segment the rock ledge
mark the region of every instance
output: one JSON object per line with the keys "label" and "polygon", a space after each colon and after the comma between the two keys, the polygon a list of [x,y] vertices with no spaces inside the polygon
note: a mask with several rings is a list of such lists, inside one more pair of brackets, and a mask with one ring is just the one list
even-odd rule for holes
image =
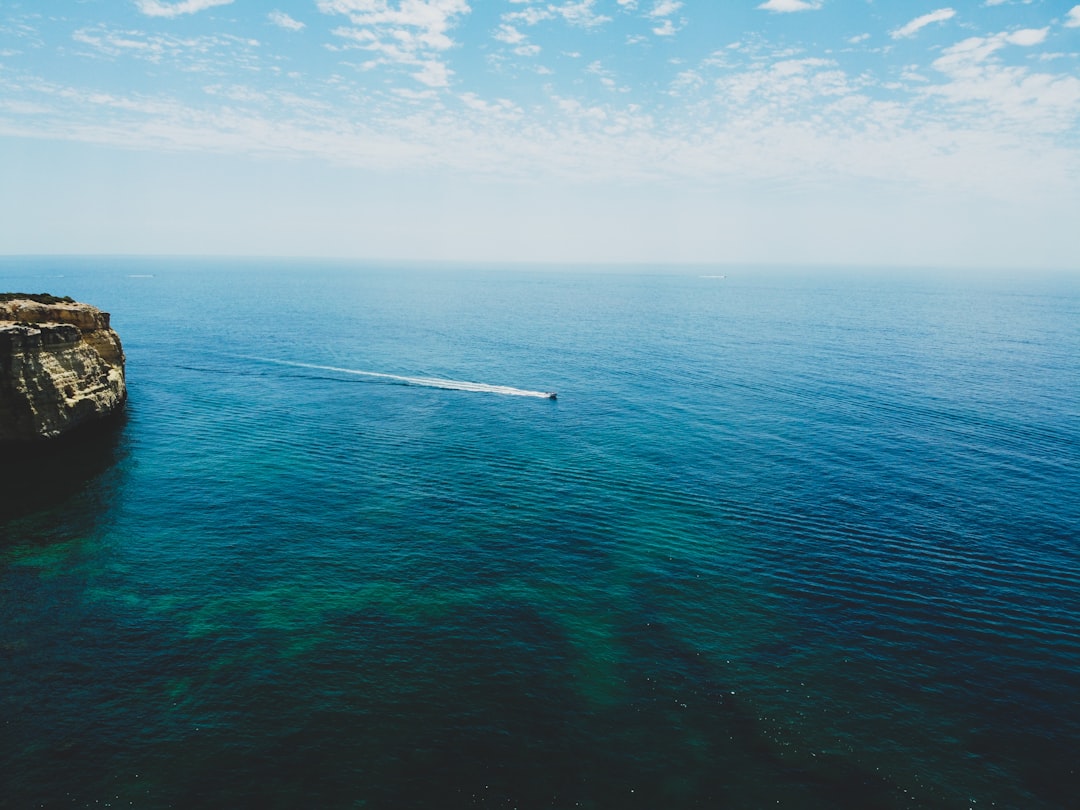
{"label": "rock ledge", "polygon": [[0,293],[0,442],[22,442],[56,438],[86,424],[105,419],[120,410],[126,401],[125,358],[118,335],[110,328],[110,314],[89,305],[45,294]]}

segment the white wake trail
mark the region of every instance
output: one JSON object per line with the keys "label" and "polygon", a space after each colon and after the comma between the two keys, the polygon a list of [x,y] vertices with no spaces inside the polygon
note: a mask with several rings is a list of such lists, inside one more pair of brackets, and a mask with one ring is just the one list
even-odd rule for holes
{"label": "white wake trail", "polygon": [[260,357],[248,357],[252,360],[280,365],[335,372],[359,376],[391,380],[410,385],[442,389],[538,398],[554,398],[552,392],[533,391],[506,386],[473,382],[423,377],[413,377],[361,370]]}

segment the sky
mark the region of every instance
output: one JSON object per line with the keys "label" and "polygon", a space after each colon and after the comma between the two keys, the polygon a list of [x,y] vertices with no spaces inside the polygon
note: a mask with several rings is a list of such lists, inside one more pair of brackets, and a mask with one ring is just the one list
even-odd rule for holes
{"label": "sky", "polygon": [[0,254],[200,254],[457,261],[826,264],[873,267],[1080,268],[1080,4],[1047,0],[990,0],[945,6],[939,0],[171,0],[0,0]]}

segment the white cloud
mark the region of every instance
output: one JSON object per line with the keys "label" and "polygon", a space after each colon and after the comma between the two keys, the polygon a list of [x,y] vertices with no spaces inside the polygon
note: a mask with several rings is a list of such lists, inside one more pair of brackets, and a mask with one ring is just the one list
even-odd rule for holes
{"label": "white cloud", "polygon": [[[530,58],[538,56],[542,50],[541,46],[528,42],[528,37],[515,26],[507,22],[503,22],[493,34],[493,38],[498,41],[512,46],[512,51],[515,55]],[[504,19],[508,16],[504,14]]]}
{"label": "white cloud", "polygon": [[139,32],[112,32],[104,30],[79,29],[73,33],[72,40],[91,47],[99,53],[114,57],[123,54],[134,54],[153,62],[160,61],[169,44],[166,37],[147,38]]}
{"label": "white cloud", "polygon": [[517,45],[525,42],[526,36],[513,26],[504,23],[493,35],[495,39],[506,44]]}
{"label": "white cloud", "polygon": [[1016,32],[998,34],[988,37],[972,37],[946,49],[932,65],[948,79],[945,83],[929,86],[922,91],[926,96],[944,100],[951,105],[948,113],[956,127],[981,128],[993,127],[1003,131],[1014,129],[1034,137],[1038,134],[1049,135],[1073,131],[1080,120],[1080,77],[1034,72],[1028,68],[1004,65],[995,55],[1009,44],[1028,48],[1045,40],[1048,29],[1024,29]]}
{"label": "white cloud", "polygon": [[[556,95],[522,110],[511,101],[465,92],[452,97],[441,91],[449,77],[440,61],[416,67],[422,90],[393,89],[356,99],[356,107],[336,103],[303,109],[292,103],[284,116],[240,87],[212,87],[220,101],[191,105],[166,96],[96,95],[55,84],[32,98],[47,101],[51,109],[0,119],[0,134],[31,135],[154,150],[316,158],[337,165],[370,169],[448,170],[505,182],[527,177],[529,182],[565,178],[574,183],[658,181],[698,190],[762,185],[799,192],[852,186],[920,197],[963,201],[965,193],[993,200],[1048,200],[1061,190],[1071,195],[1080,160],[1074,149],[1057,147],[1044,133],[1077,117],[1080,80],[1013,71],[995,62],[996,49],[1019,47],[1002,34],[966,43],[938,68],[945,77],[934,94],[921,90],[893,101],[874,100],[863,83],[871,79],[847,74],[836,62],[815,58],[784,58],[740,68],[731,62],[713,67],[708,61],[680,76],[678,91],[689,99],[680,113],[653,116],[610,93],[607,103]],[[1006,114],[1022,114],[1025,106],[1036,108],[1018,126],[1000,126]],[[602,81],[610,76],[602,63],[591,61],[583,70]]]}
{"label": "white cloud", "polygon": [[398,41],[408,50],[431,49],[444,50],[452,47],[453,42],[446,34],[456,21],[455,17],[472,11],[465,0],[402,0],[397,8],[391,7],[386,0],[319,0],[317,6],[322,13],[346,15],[354,25],[364,30],[374,32],[378,31]]}
{"label": "white cloud", "polygon": [[435,55],[456,45],[449,35],[459,16],[472,11],[465,0],[402,0],[394,7],[386,0],[318,0],[317,6],[322,13],[346,15],[353,27],[340,27],[332,31],[333,35],[352,41],[350,46],[378,53],[380,58],[368,63],[367,67],[393,63],[420,68],[411,74],[416,80],[430,87],[448,87],[451,71],[446,64],[436,59]]}
{"label": "white cloud", "polygon": [[293,31],[300,31],[306,27],[305,23],[295,20],[287,14],[283,12],[274,10],[268,14],[268,19],[275,25],[283,29]]}
{"label": "white cloud", "polygon": [[522,11],[506,13],[502,18],[506,23],[519,22],[531,26],[535,25],[542,21],[551,19],[555,16],[552,11],[534,6],[529,6]]}
{"label": "white cloud", "polygon": [[[522,10],[503,14],[501,18],[504,23],[520,23],[530,27],[543,21],[560,18],[570,25],[586,28],[592,28],[611,21],[611,17],[595,12],[596,0],[574,0],[560,5],[548,4],[544,6],[528,5]],[[621,8],[634,8],[636,4],[630,5],[620,3]]]}
{"label": "white cloud", "polygon": [[71,35],[74,41],[92,49],[87,55],[115,58],[126,56],[154,63],[168,62],[177,69],[189,73],[206,73],[252,66],[255,60],[255,51],[260,42],[225,34],[184,37],[167,34],[149,34],[135,30],[115,30],[102,26],[77,30]]}
{"label": "white cloud", "polygon": [[851,37],[846,41],[850,44],[858,44],[869,39],[871,34],[865,33]]}
{"label": "white cloud", "polygon": [[1025,29],[1009,33],[1001,33],[988,37],[971,37],[945,49],[942,55],[933,64],[938,70],[952,75],[969,74],[972,69],[979,68],[990,60],[993,54],[1009,44],[1027,47],[1041,43],[1045,39],[1048,29]]}
{"label": "white cloud", "polygon": [[1006,41],[1012,44],[1028,47],[1044,42],[1050,29],[1046,28],[1040,29],[1021,29],[1006,35]]}
{"label": "white cloud", "polygon": [[419,71],[413,74],[414,78],[427,86],[435,88],[447,87],[449,84],[449,77],[452,72],[447,67],[443,62],[435,60],[429,60],[421,63]]}
{"label": "white cloud", "polygon": [[598,77],[601,84],[608,89],[614,89],[616,84],[613,72],[603,67],[601,62],[598,59],[587,66],[586,71],[587,72]]}
{"label": "white cloud", "polygon": [[957,13],[951,8],[943,8],[918,17],[912,20],[906,24],[890,32],[891,38],[896,39],[910,37],[926,26],[931,24],[948,20],[954,17]]}
{"label": "white cloud", "polygon": [[610,21],[610,17],[599,14],[594,11],[595,0],[579,0],[575,2],[568,2],[561,6],[549,6],[552,11],[563,18],[568,24],[589,28],[597,26]]}
{"label": "white cloud", "polygon": [[787,12],[794,12],[820,9],[822,5],[822,0],[768,0],[756,7],[759,9],[778,13]]}
{"label": "white cloud", "polygon": [[1071,8],[1068,12],[1064,25],[1071,28],[1080,27],[1080,4]]}
{"label": "white cloud", "polygon": [[[744,111],[751,107],[758,111],[771,110],[770,114],[781,120],[787,117],[801,118],[806,104],[810,103],[818,107],[858,92],[844,72],[838,69],[834,61],[819,58],[782,59],[769,65],[732,72],[726,71],[716,82],[717,95],[727,107]],[[747,115],[753,117],[757,112]]]}
{"label": "white cloud", "polygon": [[706,84],[700,73],[694,70],[687,70],[678,74],[672,82],[669,93],[674,96],[680,95],[685,91],[693,91],[701,88]]}
{"label": "white cloud", "polygon": [[486,117],[513,120],[519,119],[522,114],[521,108],[509,99],[501,98],[490,101],[483,100],[478,94],[471,92],[460,94],[459,98],[465,107]]}
{"label": "white cloud", "polygon": [[268,99],[267,94],[244,86],[236,85],[227,86],[221,85],[210,85],[203,88],[204,92],[209,96],[226,98],[232,101],[248,103],[265,103]]}
{"label": "white cloud", "polygon": [[655,18],[667,17],[680,9],[684,5],[676,0],[657,0],[653,9],[649,12],[649,16]]}
{"label": "white cloud", "polygon": [[677,30],[671,20],[664,18],[660,24],[652,29],[653,33],[658,36],[673,36],[677,31]]}
{"label": "white cloud", "polygon": [[136,0],[136,6],[141,13],[148,16],[172,18],[185,14],[192,14],[213,7],[231,4],[234,0],[181,0],[181,2],[171,3],[162,2],[158,0]]}
{"label": "white cloud", "polygon": [[[683,7],[683,3],[676,0],[656,0],[653,7],[646,16],[659,23],[652,28],[652,33],[657,36],[672,36],[680,29],[669,17]],[[686,24],[684,19],[681,24]]]}
{"label": "white cloud", "polygon": [[[381,65],[397,65],[400,85],[377,80],[288,86],[326,104],[325,108],[283,102],[262,71],[257,79],[199,78],[204,95],[196,100],[122,93],[52,93],[53,114],[37,111],[0,120],[0,129],[21,126],[57,137],[151,147],[244,153],[304,155],[354,167],[462,170],[488,176],[650,178],[717,186],[732,178],[825,187],[835,178],[924,188],[1006,189],[1020,175],[1066,186],[1080,176],[1080,154],[1068,143],[1080,120],[1080,78],[1043,66],[1016,66],[1004,56],[1012,49],[1037,47],[1049,38],[1050,28],[1019,29],[965,40],[941,51],[918,85],[907,72],[892,85],[802,50],[780,58],[771,44],[749,37],[705,59],[668,70],[672,103],[655,108],[656,119],[619,101],[624,77],[611,74],[583,38],[581,69],[564,73],[588,81],[549,90],[523,107],[509,88],[489,97],[466,85],[449,94],[442,89],[459,82],[444,57],[464,2],[427,3],[327,0],[321,8],[348,17],[342,39]],[[256,46],[90,28],[75,37],[84,51],[166,61],[204,49],[219,63],[238,54],[261,58]],[[493,35],[508,48],[529,48],[526,25],[503,24]],[[42,97],[4,89],[0,104],[27,109]],[[647,20],[653,11],[671,7],[649,0],[634,13]]]}

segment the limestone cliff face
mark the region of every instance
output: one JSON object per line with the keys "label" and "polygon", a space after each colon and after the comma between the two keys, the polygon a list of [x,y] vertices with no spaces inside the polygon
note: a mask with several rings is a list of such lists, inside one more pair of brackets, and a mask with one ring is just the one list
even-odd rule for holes
{"label": "limestone cliff face", "polygon": [[0,442],[54,438],[84,424],[105,418],[122,407],[126,399],[123,350],[118,335],[110,328],[109,314],[85,304],[56,301],[44,303],[26,298],[0,301]]}

